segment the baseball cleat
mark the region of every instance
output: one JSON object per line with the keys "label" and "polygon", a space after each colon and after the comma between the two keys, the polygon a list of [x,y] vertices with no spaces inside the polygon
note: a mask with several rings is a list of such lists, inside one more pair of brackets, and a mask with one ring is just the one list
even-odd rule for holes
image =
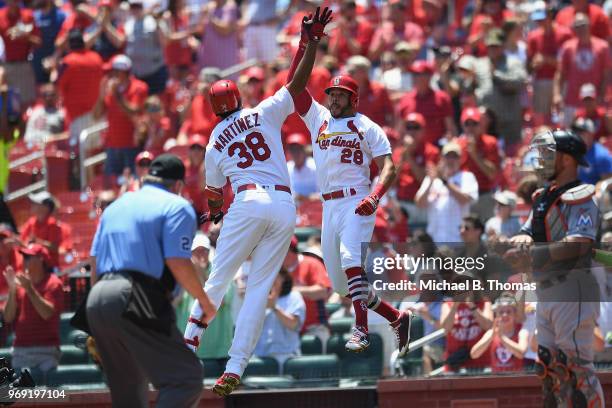
{"label": "baseball cleat", "polygon": [[370,344],[369,337],[368,333],[362,328],[358,327],[353,327],[353,333],[351,337],[345,345],[346,350],[352,352],[359,353],[364,351],[368,348]]}
{"label": "baseball cleat", "polygon": [[409,350],[410,336],[411,326],[412,320],[414,316],[412,312],[408,311],[406,312],[402,312],[399,318],[394,322],[391,325],[397,339],[399,352],[398,357],[403,357]]}
{"label": "baseball cleat", "polygon": [[240,378],[238,375],[230,373],[224,373],[221,377],[217,379],[215,384],[212,389],[213,392],[218,395],[223,397],[227,396],[232,393],[235,389],[240,383]]}

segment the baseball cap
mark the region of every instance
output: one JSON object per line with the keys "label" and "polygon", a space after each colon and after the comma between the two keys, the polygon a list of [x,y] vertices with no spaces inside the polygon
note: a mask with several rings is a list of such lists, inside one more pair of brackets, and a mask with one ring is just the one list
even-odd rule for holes
{"label": "baseball cap", "polygon": [[516,194],[510,191],[506,190],[504,191],[499,191],[494,194],[493,199],[498,203],[505,206],[515,207],[516,206],[517,198]]}
{"label": "baseball cap", "polygon": [[421,127],[425,127],[426,123],[425,119],[423,115],[417,112],[411,112],[406,115],[404,119],[406,123],[415,123],[421,126]]}
{"label": "baseball cap", "polygon": [[298,132],[290,134],[287,138],[286,143],[288,145],[295,144],[305,146],[309,144],[309,142],[307,136],[303,133],[296,133]]}
{"label": "baseball cap", "polygon": [[418,60],[413,63],[410,68],[410,72],[417,74],[428,74],[430,75],[434,73],[434,69],[433,65],[429,62],[424,60]]}
{"label": "baseball cap", "polygon": [[400,41],[395,45],[394,50],[395,53],[410,52],[415,52],[419,50],[420,46],[416,43],[414,42]]}
{"label": "baseball cap", "polygon": [[47,207],[51,210],[55,209],[56,205],[55,198],[47,191],[41,191],[43,192],[29,194],[28,197],[30,201],[36,204],[48,206]]}
{"label": "baseball cap", "polygon": [[111,61],[110,68],[114,70],[121,71],[131,71],[132,67],[132,62],[131,60],[128,56],[121,54],[114,56]]}
{"label": "baseball cap", "polygon": [[572,126],[572,130],[575,132],[582,132],[584,131],[590,133],[594,133],[595,131],[595,125],[593,121],[591,119],[582,117],[578,117],[573,123]]}
{"label": "baseball cap", "polygon": [[201,233],[196,233],[196,234],[192,242],[191,252],[200,247],[204,247],[205,249],[210,250],[211,248],[210,240],[209,239],[205,234]]}
{"label": "baseball cap", "polygon": [[575,29],[577,27],[588,26],[590,22],[589,18],[586,14],[582,13],[576,13],[575,16],[574,21],[572,25]]}
{"label": "baseball cap", "polygon": [[23,254],[27,256],[41,256],[44,263],[50,264],[50,255],[48,249],[42,245],[37,243],[33,243],[25,247],[20,248],[19,251]]}
{"label": "baseball cap", "polygon": [[442,45],[444,46],[436,46],[431,48],[436,56],[450,56],[452,53],[452,48],[446,45]]}
{"label": "baseball cap", "polygon": [[199,81],[204,82],[211,82],[211,83],[219,80],[222,79],[222,74],[220,69],[215,67],[204,67],[200,72],[198,77]]}
{"label": "baseball cap", "polygon": [[251,67],[246,71],[245,76],[246,76],[248,80],[254,79],[259,81],[263,81],[265,78],[265,74],[264,70],[260,67]]}
{"label": "baseball cap", "polygon": [[597,91],[595,85],[591,83],[586,83],[581,86],[579,94],[580,99],[582,100],[587,98],[591,98],[595,99],[597,96]]}
{"label": "baseball cap", "polygon": [[461,114],[461,123],[465,123],[467,121],[471,120],[476,122],[480,122],[481,118],[481,114],[479,109],[477,108],[470,107],[464,109]]}
{"label": "baseball cap", "polygon": [[147,161],[151,162],[153,161],[155,157],[151,152],[147,151],[143,151],[138,154],[135,159],[135,162],[137,165],[143,161]]}
{"label": "baseball cap", "polygon": [[450,153],[454,153],[460,156],[461,154],[461,148],[457,143],[453,142],[448,142],[443,146],[442,151],[442,155],[445,156],[449,154]]}
{"label": "baseball cap", "polygon": [[491,29],[487,34],[485,40],[485,44],[487,47],[490,46],[502,46],[504,43],[504,34],[502,30],[500,29],[494,28],[496,29]]}
{"label": "baseball cap", "polygon": [[349,72],[354,70],[355,69],[365,69],[369,70],[371,67],[371,61],[366,57],[360,55],[356,55],[351,57],[346,61],[346,68]]}
{"label": "baseball cap", "polygon": [[159,156],[153,161],[149,170],[149,175],[169,180],[183,180],[185,176],[185,167],[180,158],[175,155],[166,153]]}
{"label": "baseball cap", "polygon": [[188,143],[190,147],[195,146],[199,146],[203,148],[205,148],[207,143],[205,139],[202,135],[198,134],[193,134],[193,135],[189,137]]}
{"label": "baseball cap", "polygon": [[456,66],[459,69],[463,69],[472,72],[476,71],[475,70],[475,65],[476,61],[475,57],[474,57],[470,55],[464,55],[457,61]]}

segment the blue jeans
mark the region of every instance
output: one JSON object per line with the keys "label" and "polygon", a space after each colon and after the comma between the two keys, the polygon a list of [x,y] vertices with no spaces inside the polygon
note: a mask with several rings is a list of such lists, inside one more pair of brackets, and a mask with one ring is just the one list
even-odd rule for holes
{"label": "blue jeans", "polygon": [[133,148],[109,148],[105,149],[107,157],[105,162],[104,173],[107,176],[115,175],[116,176],[120,176],[125,168],[129,167],[133,175],[135,171],[135,166],[134,162],[136,157],[140,150],[141,149],[135,147]]}

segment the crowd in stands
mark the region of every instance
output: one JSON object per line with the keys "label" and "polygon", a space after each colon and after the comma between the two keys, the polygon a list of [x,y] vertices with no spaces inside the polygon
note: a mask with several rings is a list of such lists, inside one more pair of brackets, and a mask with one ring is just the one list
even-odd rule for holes
{"label": "crowd in stands", "polygon": [[[555,127],[569,127],[587,142],[589,167],[579,170],[582,181],[597,185],[597,198],[603,208],[602,243],[612,242],[612,208],[607,181],[612,175],[612,0],[340,0],[322,2],[334,8],[335,18],[320,48],[308,87],[314,99],[324,104],[327,83],[338,72],[350,74],[359,84],[359,111],[384,128],[392,146],[399,177],[378,210],[373,242],[411,243],[422,251],[453,257],[444,243],[462,243],[467,254],[487,253],[491,244],[516,233],[527,216],[538,181],[531,171],[532,156],[527,146],[535,133]],[[8,193],[9,152],[16,143],[25,143],[28,149],[55,149],[75,154],[105,151],[106,158],[91,224],[118,195],[137,190],[154,157],[167,150],[181,156],[187,165],[184,195],[200,214],[208,209],[203,196],[205,148],[217,120],[206,96],[211,83],[224,77],[238,81],[244,107],[254,106],[285,84],[289,63],[298,42],[302,16],[323,3],[319,0],[264,1],[260,0],[59,0],[0,0],[0,193]],[[50,370],[58,365],[58,314],[64,311],[56,277],[76,226],[59,221],[55,216],[59,202],[45,191],[30,196],[31,218],[17,226],[1,201],[0,216],[0,293],[4,307],[3,339],[14,329],[13,364]],[[534,305],[497,292],[482,298],[423,292],[401,304],[421,316],[428,334],[444,328],[447,337],[424,348],[423,368],[426,373],[443,364],[448,372],[467,367],[491,367],[494,372],[522,370],[535,360]],[[326,303],[343,304],[335,316],[351,315],[351,303],[332,294],[316,234],[304,245],[293,242],[268,300],[267,320],[254,354],[283,361],[300,354],[300,335],[317,335],[324,348],[330,335]],[[291,184],[303,226],[320,226],[320,203],[309,132],[295,112],[282,127]],[[247,261],[226,297],[198,352],[201,358],[225,358],[231,341],[234,317],[241,303],[248,274]],[[206,280],[220,226],[206,224],[193,241],[193,260],[203,284]],[[600,361],[612,361],[612,312],[604,301],[596,340]],[[371,317],[371,330],[383,338],[386,374],[392,369],[390,362],[394,344],[389,329]],[[422,270],[415,274],[392,273],[388,280],[452,278],[453,270]],[[184,327],[192,299],[181,293],[175,301],[178,325]],[[82,131],[103,120],[109,124],[99,140],[79,140]],[[491,268],[504,281],[521,276],[498,263]],[[609,300],[610,282],[601,277],[602,294]],[[231,203],[232,190],[225,186],[226,208]],[[393,251],[382,243],[376,250]]]}

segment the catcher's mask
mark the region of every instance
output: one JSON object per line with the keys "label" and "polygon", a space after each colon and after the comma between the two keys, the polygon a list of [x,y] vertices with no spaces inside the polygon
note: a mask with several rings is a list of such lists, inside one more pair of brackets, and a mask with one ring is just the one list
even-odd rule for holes
{"label": "catcher's mask", "polygon": [[533,168],[537,176],[543,181],[549,181],[555,174],[556,152],[557,154],[556,143],[553,134],[549,131],[535,135],[530,145],[529,149],[533,156],[532,162]]}

